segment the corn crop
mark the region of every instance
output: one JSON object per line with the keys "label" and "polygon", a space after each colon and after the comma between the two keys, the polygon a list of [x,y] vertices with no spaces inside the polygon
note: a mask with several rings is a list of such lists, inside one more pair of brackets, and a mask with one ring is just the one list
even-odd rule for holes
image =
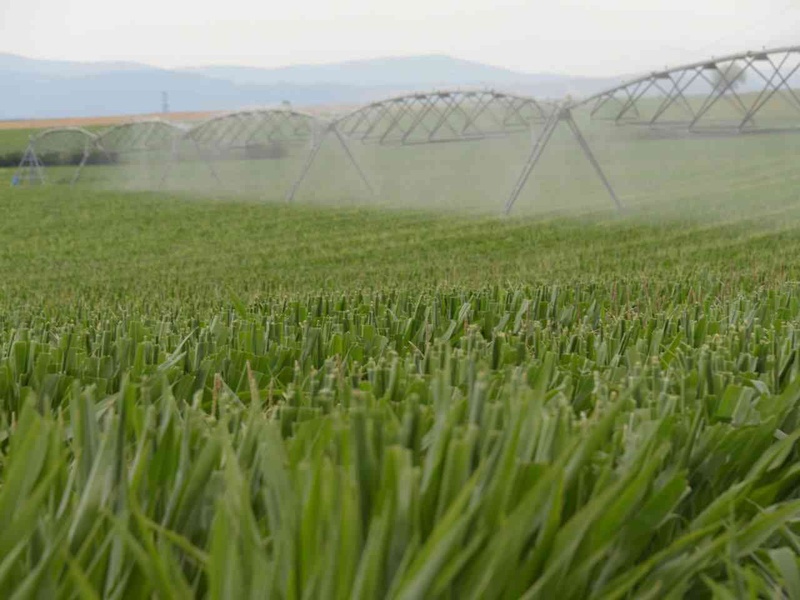
{"label": "corn crop", "polygon": [[[634,236],[647,224],[505,223],[355,212],[362,223],[383,218],[386,226],[342,253],[352,261],[338,267],[308,213],[177,201],[184,218],[160,225],[152,221],[149,196],[52,204],[82,227],[51,226],[26,220],[45,204],[13,208],[11,224],[0,225],[0,590],[14,598],[800,598],[800,293],[788,259],[800,246],[786,229],[771,225],[741,238],[742,224],[676,224],[662,235],[685,239],[671,250]],[[192,228],[192,218],[210,222],[207,211],[254,211],[279,219],[286,230],[278,240],[248,235],[257,219],[242,220],[236,241]],[[461,250],[428,255],[422,244],[399,245],[412,224]],[[628,276],[604,276],[571,261],[567,251],[618,263]],[[345,239],[353,212],[328,221],[327,239]],[[479,258],[474,248],[481,226],[498,235]],[[762,246],[775,249],[754,267],[741,257]],[[4,228],[32,232],[23,248]],[[503,243],[539,239],[513,254]],[[359,264],[371,269],[371,288],[357,276]]]}

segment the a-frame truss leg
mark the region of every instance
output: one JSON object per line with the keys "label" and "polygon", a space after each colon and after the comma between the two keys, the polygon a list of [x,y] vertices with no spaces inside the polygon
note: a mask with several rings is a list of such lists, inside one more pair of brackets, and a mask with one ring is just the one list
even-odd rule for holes
{"label": "a-frame truss leg", "polygon": [[32,144],[28,144],[18,167],[14,175],[14,180],[21,184],[25,182],[29,185],[45,183],[45,178],[43,165],[38,157]]}
{"label": "a-frame truss leg", "polygon": [[334,125],[332,129],[341,146],[345,152],[349,160],[357,172],[359,176],[371,195],[375,196],[375,191],[367,177],[352,152],[346,140]]}
{"label": "a-frame truss leg", "polygon": [[75,172],[70,183],[70,186],[74,186],[78,181],[85,166],[91,154],[91,150],[88,146],[84,151],[81,161],[77,167]]}
{"label": "a-frame truss leg", "polygon": [[514,187],[505,207],[505,215],[509,214],[544,152],[558,125],[562,120],[567,123],[586,157],[605,187],[618,209],[623,208],[621,203],[590,147],[573,118],[569,108],[558,108],[549,118],[541,134],[535,144]]}
{"label": "a-frame truss leg", "polygon": [[509,214],[522,191],[533,170],[538,163],[546,146],[554,132],[559,120],[558,110],[556,110],[547,120],[541,134],[536,141],[507,202],[505,206],[505,215]]}
{"label": "a-frame truss leg", "polygon": [[[171,156],[163,172],[158,185],[158,190],[163,190],[171,173],[179,159],[179,152],[178,148],[179,140],[177,139],[172,142]],[[209,158],[205,158],[199,143],[194,137],[190,135],[191,140],[194,145],[197,152],[198,160],[205,162],[208,169],[217,184],[218,188],[222,187],[221,181],[213,164],[213,160]]]}
{"label": "a-frame truss leg", "polygon": [[31,152],[32,168],[32,178],[34,174],[40,184],[44,184],[46,182],[44,165],[41,160],[40,160],[36,151],[32,148]]}
{"label": "a-frame truss leg", "polygon": [[286,202],[292,202],[298,189],[307,176],[308,173],[315,160],[328,133],[332,133],[336,138],[344,151],[347,157],[371,195],[375,196],[375,191],[348,145],[346,140],[339,130],[335,126],[331,126],[316,139],[298,176],[291,187],[286,196]]}
{"label": "a-frame truss leg", "polygon": [[299,174],[288,191],[285,198],[286,202],[292,202],[299,187],[306,177],[310,169],[314,162],[316,157],[320,150],[325,136],[325,134],[315,137],[313,143]]}
{"label": "a-frame truss leg", "polygon": [[562,117],[567,123],[576,139],[581,147],[585,155],[616,205],[617,209],[622,209],[621,203],[589,145],[585,139],[573,118],[569,109],[565,109],[564,114]]}
{"label": "a-frame truss leg", "polygon": [[191,138],[200,159],[205,161],[208,168],[218,187],[218,189],[222,189],[222,182],[213,163],[213,160],[209,158],[204,158],[202,149],[197,139],[190,135]]}
{"label": "a-frame truss leg", "polygon": [[158,181],[158,186],[156,189],[160,191],[167,185],[167,181],[180,157],[180,151],[178,147],[182,139],[175,137],[170,145],[169,158],[160,179]]}
{"label": "a-frame truss leg", "polygon": [[178,145],[179,141],[178,139],[174,139],[171,144],[170,153],[170,158],[167,163],[161,177],[160,177],[157,189],[163,191],[174,166],[174,164],[178,159]]}

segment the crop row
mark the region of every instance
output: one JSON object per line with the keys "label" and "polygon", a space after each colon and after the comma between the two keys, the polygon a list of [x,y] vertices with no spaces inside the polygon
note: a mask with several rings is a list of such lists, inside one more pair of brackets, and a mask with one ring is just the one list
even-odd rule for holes
{"label": "crop row", "polygon": [[800,298],[795,290],[761,291],[722,300],[678,284],[663,288],[498,287],[452,293],[351,293],[277,297],[249,304],[234,301],[203,319],[196,315],[143,313],[111,318],[104,310],[7,315],[0,320],[0,514],[8,525],[0,535],[0,586],[23,595],[141,597],[314,597],[619,598],[718,594],[736,597],[798,593],[800,409]]}

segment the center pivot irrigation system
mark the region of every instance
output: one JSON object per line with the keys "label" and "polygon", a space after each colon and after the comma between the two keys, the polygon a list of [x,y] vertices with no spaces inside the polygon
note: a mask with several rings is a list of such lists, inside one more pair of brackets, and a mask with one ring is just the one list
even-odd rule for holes
{"label": "center pivot irrigation system", "polygon": [[82,170],[97,144],[97,136],[83,128],[75,127],[64,127],[45,130],[31,137],[28,146],[23,154],[20,164],[13,178],[14,183],[18,185],[27,184],[42,184],[46,183],[45,170],[46,165],[70,164],[76,166],[69,180],[70,184],[74,184],[78,179]]}
{"label": "center pivot irrigation system", "polygon": [[96,137],[96,148],[110,160],[116,160],[127,156],[142,155],[173,150],[175,143],[185,134],[186,129],[173,123],[158,119],[152,119],[121,124],[108,128]]}
{"label": "center pivot irrigation system", "polygon": [[[292,146],[304,148],[307,155],[302,172],[287,194],[287,199],[291,200],[309,165],[314,159],[329,128],[324,121],[310,114],[287,109],[262,109],[235,112],[211,118],[188,131],[183,139],[190,141],[189,146],[197,150],[199,156],[207,161],[215,179],[220,180],[213,166],[215,161],[223,159],[278,159],[284,157]],[[344,140],[337,136],[347,156],[365,183],[369,186],[367,179]]]}
{"label": "center pivot irrigation system", "polygon": [[217,183],[222,183],[214,163],[223,159],[281,159],[291,147],[300,147],[306,155],[301,168],[286,194],[287,201],[292,201],[317,158],[324,142],[330,137],[337,143],[369,192],[375,193],[367,175],[350,148],[353,143],[376,146],[409,147],[430,144],[478,141],[520,134],[530,136],[533,147],[505,208],[509,213],[526,184],[559,123],[567,124],[617,206],[620,202],[572,117],[569,106],[490,90],[449,90],[404,95],[369,104],[334,120],[325,120],[310,114],[282,108],[240,111],[213,117],[190,128],[183,128],[157,119],[121,124],[96,134],[81,130],[52,130],[32,138],[15,179],[20,183],[43,183],[47,153],[44,142],[63,137],[67,154],[80,155],[80,160],[56,162],[75,166],[71,183],[77,182],[89,157],[97,153],[108,164],[116,164],[133,155],[147,156],[159,152],[159,160],[149,161],[164,168],[159,184],[165,185],[174,166],[183,160],[202,160]]}
{"label": "center pivot irrigation system", "polygon": [[[412,146],[427,144],[476,141],[522,133],[533,136],[534,144],[531,153],[505,207],[506,215],[510,212],[559,123],[566,122],[578,141],[582,150],[598,174],[618,208],[622,206],[572,116],[569,106],[556,104],[490,90],[476,91],[453,90],[404,95],[369,104],[331,123],[324,131],[335,136],[344,147],[349,148],[346,140],[382,146]],[[291,197],[309,170],[323,140],[321,137],[293,188]],[[542,127],[538,137],[534,135],[536,126]]]}
{"label": "center pivot irrigation system", "polygon": [[404,147],[428,144],[477,141],[514,135],[530,135],[532,148],[504,207],[510,213],[560,124],[567,126],[618,209],[622,204],[574,119],[572,110],[589,108],[591,119],[610,120],[621,125],[643,125],[694,134],[703,134],[800,131],[800,45],[731,55],[654,72],[577,101],[552,102],[490,90],[454,90],[407,94],[368,104],[339,118],[327,119],[285,108],[240,111],[214,117],[189,128],[155,120],[126,123],[96,134],[77,128],[52,129],[32,137],[13,181],[18,184],[45,183],[45,168],[49,163],[75,166],[70,182],[75,183],[92,155],[103,155],[108,163],[118,163],[121,157],[159,152],[165,168],[160,181],[164,185],[175,163],[195,157],[206,163],[215,180],[221,182],[214,163],[227,159],[277,159],[286,156],[290,148],[300,148],[304,155],[303,164],[285,196],[290,202],[313,166],[326,139],[333,138],[372,195],[375,191],[351,149],[351,144]]}
{"label": "center pivot irrigation system", "polygon": [[628,81],[582,100],[573,106],[589,106],[592,118],[610,120],[616,123],[676,128],[694,133],[727,132],[732,133],[787,131],[800,131],[800,95],[800,46],[789,46],[774,49],[734,54],[654,72]]}

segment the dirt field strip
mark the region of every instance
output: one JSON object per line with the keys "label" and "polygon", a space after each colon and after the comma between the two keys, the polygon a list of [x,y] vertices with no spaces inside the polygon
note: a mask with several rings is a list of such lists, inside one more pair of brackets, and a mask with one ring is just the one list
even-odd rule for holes
{"label": "dirt field strip", "polygon": [[[176,122],[188,122],[201,121],[210,117],[232,111],[196,111],[192,112],[155,113],[132,115],[122,115],[99,117],[73,117],[53,119],[0,120],[0,130],[18,130],[43,129],[63,127],[102,127],[156,118]],[[297,110],[324,117],[333,114],[341,114],[355,107],[348,106],[316,106],[312,107],[298,107]]]}
{"label": "dirt field strip", "polygon": [[133,121],[158,118],[170,121],[196,121],[204,119],[219,113],[213,112],[175,112],[177,113],[162,114],[158,113],[138,115],[123,115],[103,117],[89,117],[71,118],[0,121],[0,130],[35,129],[40,129],[60,127],[77,127],[110,126]]}

